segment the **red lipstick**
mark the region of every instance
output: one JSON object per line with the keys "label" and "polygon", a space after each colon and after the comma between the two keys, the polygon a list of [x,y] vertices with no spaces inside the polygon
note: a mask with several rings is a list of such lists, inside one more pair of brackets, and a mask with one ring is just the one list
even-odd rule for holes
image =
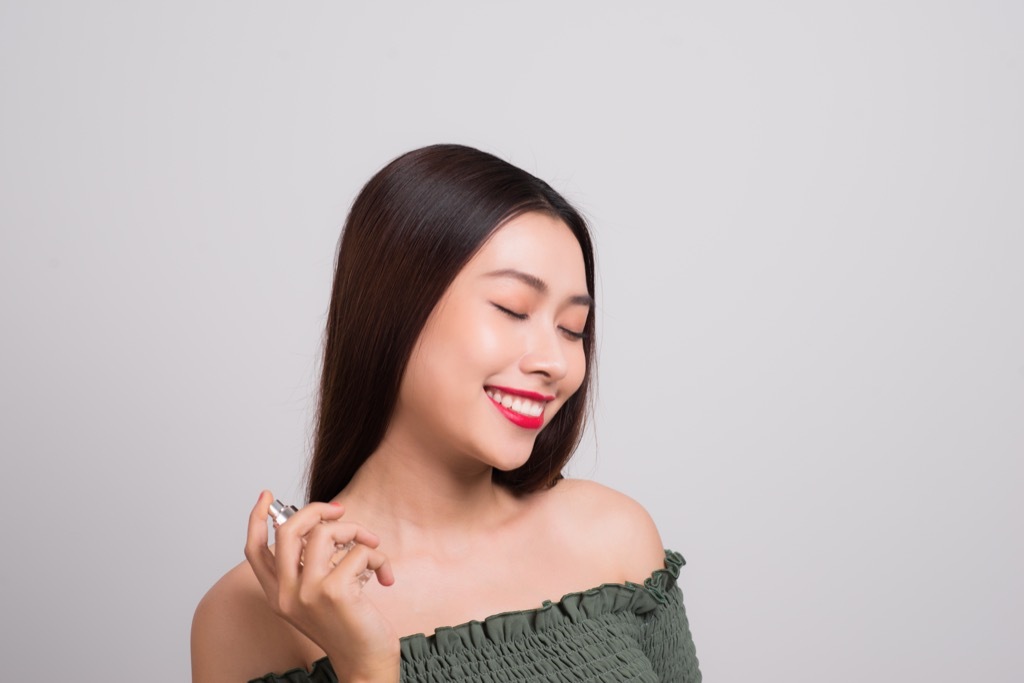
{"label": "red lipstick", "polygon": [[[496,401],[488,395],[488,397],[499,411],[504,416],[513,423],[520,427],[528,429],[539,429],[544,425],[543,412],[537,417],[524,415],[507,408],[497,401]],[[554,399],[554,396],[546,396],[533,392],[503,387],[491,386],[487,389],[492,389],[508,395],[519,396],[539,402],[546,402]]]}

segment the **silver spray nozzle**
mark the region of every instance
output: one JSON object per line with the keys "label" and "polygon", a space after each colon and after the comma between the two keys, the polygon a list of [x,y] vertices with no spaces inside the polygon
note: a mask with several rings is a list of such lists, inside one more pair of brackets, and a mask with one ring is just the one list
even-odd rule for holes
{"label": "silver spray nozzle", "polygon": [[275,500],[270,506],[270,514],[276,527],[279,526],[285,522],[293,515],[297,512],[297,507],[290,505],[286,505],[279,500]]}

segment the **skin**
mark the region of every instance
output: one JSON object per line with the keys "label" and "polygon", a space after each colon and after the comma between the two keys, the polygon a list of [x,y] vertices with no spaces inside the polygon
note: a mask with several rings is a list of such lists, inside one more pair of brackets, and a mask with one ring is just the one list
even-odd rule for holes
{"label": "skin", "polygon": [[[398,681],[398,636],[422,633],[507,611],[537,609],[543,602],[606,583],[641,582],[663,564],[663,545],[646,510],[626,496],[592,482],[565,479],[550,489],[519,497],[492,482],[492,468],[512,469],[527,461],[538,431],[514,425],[493,405],[484,388],[497,385],[536,392],[554,398],[544,406],[544,425],[582,384],[586,361],[581,341],[573,334],[582,331],[590,308],[580,302],[587,295],[582,253],[568,226],[546,214],[528,213],[502,225],[459,274],[432,313],[416,345],[401,386],[397,406],[382,443],[334,502],[310,504],[277,530],[275,548],[268,548],[267,516],[272,494],[263,491],[250,516],[245,562],[232,569],[206,594],[197,609],[192,630],[193,680],[198,683],[240,681],[311,664],[326,655],[348,681]],[[335,543],[357,542],[336,568],[330,565]],[[543,291],[508,272],[524,273],[544,283]],[[375,574],[364,587],[357,576],[368,568]]]}

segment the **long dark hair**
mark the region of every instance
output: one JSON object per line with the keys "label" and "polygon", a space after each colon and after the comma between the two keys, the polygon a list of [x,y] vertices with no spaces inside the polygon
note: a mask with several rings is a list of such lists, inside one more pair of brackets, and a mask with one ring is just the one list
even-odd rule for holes
{"label": "long dark hair", "polygon": [[[357,470],[378,447],[389,424],[409,357],[429,315],[457,274],[498,227],[518,215],[537,210],[559,218],[572,230],[582,248],[588,293],[594,297],[594,259],[591,239],[584,218],[558,193],[540,179],[492,155],[463,145],[433,145],[404,154],[387,165],[366,184],[351,207],[340,241],[325,338],[323,365],[313,450],[308,472],[308,502],[329,500],[347,485]],[[494,471],[494,479],[516,492],[530,492],[554,485],[579,442],[589,407],[588,390],[593,372],[594,311],[587,319],[583,344],[588,364],[582,385],[539,434],[529,460],[514,471]]]}

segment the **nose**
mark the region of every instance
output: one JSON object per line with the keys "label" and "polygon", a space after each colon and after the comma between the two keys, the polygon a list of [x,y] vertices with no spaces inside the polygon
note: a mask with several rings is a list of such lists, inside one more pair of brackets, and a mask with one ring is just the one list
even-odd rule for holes
{"label": "nose", "polygon": [[521,371],[527,374],[539,374],[544,375],[550,380],[562,380],[568,372],[568,360],[557,330],[552,329],[545,331],[539,330],[529,336],[528,346],[519,363]]}

